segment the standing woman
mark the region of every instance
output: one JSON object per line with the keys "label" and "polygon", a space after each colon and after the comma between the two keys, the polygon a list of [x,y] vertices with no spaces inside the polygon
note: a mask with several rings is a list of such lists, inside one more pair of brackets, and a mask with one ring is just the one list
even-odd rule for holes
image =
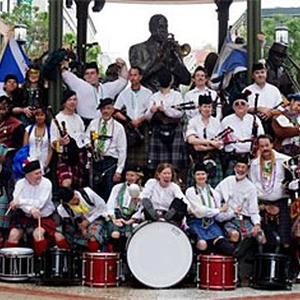
{"label": "standing woman", "polygon": [[147,220],[157,221],[162,218],[167,221],[172,222],[180,226],[185,215],[186,215],[188,208],[188,203],[178,184],[175,183],[175,173],[174,169],[172,165],[168,163],[162,163],[157,166],[155,174],[155,178],[150,179],[146,182],[145,187],[142,192],[140,196],[141,201],[145,216]]}
{"label": "standing woman", "polygon": [[82,187],[84,183],[85,157],[84,128],[84,124],[80,116],[76,112],[77,101],[76,92],[68,90],[63,93],[62,110],[55,116],[60,129],[58,127],[54,120],[52,120],[51,127],[51,145],[58,153],[59,157],[57,167],[57,174],[59,186],[78,188]]}
{"label": "standing woman", "polygon": [[167,162],[173,165],[177,172],[187,167],[187,156],[183,136],[183,131],[181,122],[182,112],[172,107],[182,103],[183,101],[181,94],[177,91],[171,89],[172,81],[172,76],[170,72],[166,70],[162,70],[159,74],[160,91],[156,92],[151,98],[149,107],[146,113],[146,119],[151,120],[152,134],[150,138],[150,143],[148,163],[149,169],[154,171],[158,164],[163,162]]}
{"label": "standing woman", "polygon": [[49,164],[51,160],[53,152],[50,141],[50,128],[46,121],[46,116],[47,118],[46,112],[44,108],[40,107],[41,108],[36,108],[34,112],[34,116],[35,124],[27,126],[25,130],[23,145],[29,145],[29,157],[39,160],[43,173],[46,174],[49,170]]}
{"label": "standing woman", "polygon": [[221,206],[219,194],[207,183],[207,171],[205,165],[202,163],[196,163],[194,170],[194,178],[195,182],[194,186],[187,189],[186,192],[186,197],[190,204],[191,208],[191,212],[187,218],[187,222],[191,235],[196,238],[196,246],[199,251],[211,251],[226,255],[231,255],[233,250],[228,241],[224,238],[224,234],[220,228],[215,222],[214,217],[220,213],[228,210],[228,204]]}

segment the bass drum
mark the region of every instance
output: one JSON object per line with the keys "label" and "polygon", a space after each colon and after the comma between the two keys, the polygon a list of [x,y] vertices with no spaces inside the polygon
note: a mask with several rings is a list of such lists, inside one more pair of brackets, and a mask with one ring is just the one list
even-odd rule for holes
{"label": "bass drum", "polygon": [[178,283],[186,276],[190,269],[192,262],[193,254],[190,242],[186,234],[181,229],[170,223],[164,222],[146,222],[137,227],[130,237],[127,242],[127,260],[129,269],[138,281],[147,286],[154,288],[165,288],[170,287]]}

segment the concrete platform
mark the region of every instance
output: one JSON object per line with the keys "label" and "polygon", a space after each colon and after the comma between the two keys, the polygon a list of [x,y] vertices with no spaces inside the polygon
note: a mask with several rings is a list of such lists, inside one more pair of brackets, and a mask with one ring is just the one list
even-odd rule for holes
{"label": "concrete platform", "polygon": [[115,300],[120,299],[124,300],[133,299],[144,300],[155,299],[159,300],[176,299],[180,300],[195,299],[221,299],[244,300],[257,299],[262,300],[266,299],[275,300],[281,300],[290,299],[288,300],[300,299],[300,285],[295,283],[291,291],[273,291],[252,289],[248,287],[240,288],[230,291],[215,291],[203,290],[192,287],[160,289],[137,288],[128,286],[124,287],[108,288],[93,288],[81,286],[68,286],[64,287],[40,286],[33,283],[16,283],[0,282],[0,299],[3,300],[61,300],[59,299],[74,300],[80,299],[89,300]]}

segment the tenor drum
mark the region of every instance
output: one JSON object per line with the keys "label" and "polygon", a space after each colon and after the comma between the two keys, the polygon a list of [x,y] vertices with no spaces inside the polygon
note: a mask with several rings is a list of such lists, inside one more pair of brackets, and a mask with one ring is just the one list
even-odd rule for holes
{"label": "tenor drum", "polygon": [[191,267],[193,254],[191,245],[189,239],[181,229],[170,223],[164,222],[154,222],[150,223],[146,222],[136,228],[128,240],[126,246],[128,267],[136,279],[140,282],[150,287],[157,288],[163,288],[170,287],[180,282],[187,274]]}
{"label": "tenor drum", "polygon": [[84,254],[83,265],[83,284],[93,287],[114,287],[119,285],[120,273],[120,259],[118,253],[102,253],[94,252],[96,253],[89,252]]}
{"label": "tenor drum", "polygon": [[289,273],[290,261],[288,256],[280,254],[264,253],[256,255],[254,266],[252,281],[252,285],[254,288],[277,289],[291,289],[292,282],[289,278]]}
{"label": "tenor drum", "polygon": [[0,279],[7,281],[24,281],[29,279],[34,276],[34,251],[29,248],[10,247],[0,249],[0,268],[1,266],[0,275]]}
{"label": "tenor drum", "polygon": [[81,264],[82,256],[74,251],[63,249],[53,248],[44,253],[42,260],[42,264],[40,272],[40,278],[42,282],[46,284],[48,283],[60,285],[67,285],[80,284],[82,276],[82,266]]}
{"label": "tenor drum", "polygon": [[216,290],[231,290],[236,288],[237,280],[237,264],[236,260],[232,257],[228,256],[214,255],[199,255],[197,259],[198,260],[197,277],[198,287],[203,289]]}

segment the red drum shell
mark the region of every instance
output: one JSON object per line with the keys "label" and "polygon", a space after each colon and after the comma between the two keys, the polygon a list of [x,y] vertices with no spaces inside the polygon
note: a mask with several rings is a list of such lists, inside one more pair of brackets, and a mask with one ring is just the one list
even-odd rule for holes
{"label": "red drum shell", "polygon": [[203,289],[216,290],[231,290],[236,288],[237,278],[237,265],[236,260],[232,257],[228,256],[214,255],[199,255],[197,259],[198,261],[198,287]]}
{"label": "red drum shell", "polygon": [[88,286],[95,287],[115,287],[119,285],[119,253],[105,253],[89,252],[84,254],[84,258],[83,262],[85,265],[85,271],[83,272],[84,276],[83,279],[83,283]]}

